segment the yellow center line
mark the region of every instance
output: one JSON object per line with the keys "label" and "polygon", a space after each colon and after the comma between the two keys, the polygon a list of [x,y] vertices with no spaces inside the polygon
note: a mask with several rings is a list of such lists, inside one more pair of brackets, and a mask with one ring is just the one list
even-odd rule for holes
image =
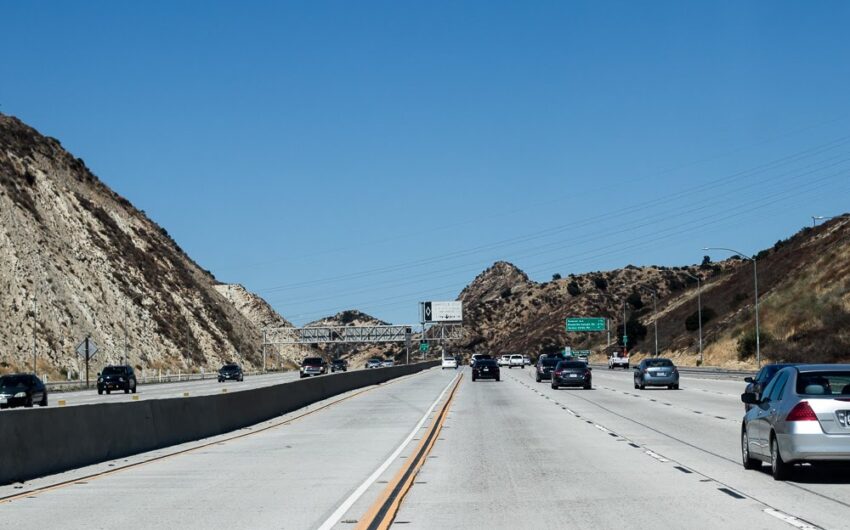
{"label": "yellow center line", "polygon": [[375,502],[359,520],[355,530],[387,530],[392,523],[406,495],[412,487],[415,478],[436,443],[444,423],[447,414],[462,380],[463,374],[461,374],[448,397],[438,413],[434,417],[433,421],[415,450],[395,476],[387,485]]}

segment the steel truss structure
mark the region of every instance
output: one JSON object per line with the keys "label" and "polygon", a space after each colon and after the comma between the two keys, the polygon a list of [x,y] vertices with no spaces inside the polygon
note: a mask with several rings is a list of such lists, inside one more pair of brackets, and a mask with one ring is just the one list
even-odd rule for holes
{"label": "steel truss structure", "polygon": [[412,326],[406,325],[382,325],[380,326],[323,326],[298,328],[292,327],[265,328],[263,334],[264,338],[263,345],[317,344],[370,343],[404,342],[411,339]]}
{"label": "steel truss structure", "polygon": [[443,323],[435,324],[425,329],[425,340],[429,342],[441,342],[459,340],[464,338],[465,332],[462,323]]}

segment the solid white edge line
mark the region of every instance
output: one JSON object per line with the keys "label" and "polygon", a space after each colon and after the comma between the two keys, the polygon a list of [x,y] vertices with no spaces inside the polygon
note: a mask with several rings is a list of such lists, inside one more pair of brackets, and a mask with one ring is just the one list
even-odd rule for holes
{"label": "solid white edge line", "polygon": [[762,511],[767,514],[781,520],[786,523],[802,530],[817,530],[818,528],[795,517],[774,509],[772,508],[767,508]]}
{"label": "solid white edge line", "polygon": [[353,505],[386,470],[398,457],[422,427],[430,415],[449,389],[455,382],[460,375],[459,372],[443,390],[439,396],[430,407],[408,436],[386,461],[377,468],[321,525],[317,530],[328,530],[332,529]]}

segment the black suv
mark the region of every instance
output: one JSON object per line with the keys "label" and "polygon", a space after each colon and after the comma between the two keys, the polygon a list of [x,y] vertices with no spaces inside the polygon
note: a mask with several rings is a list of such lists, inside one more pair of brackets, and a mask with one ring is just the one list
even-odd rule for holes
{"label": "black suv", "polygon": [[244,376],[243,371],[239,365],[233,363],[229,363],[224,365],[219,371],[218,378],[218,382],[223,382],[227,380],[243,381]]}
{"label": "black suv", "polygon": [[346,372],[348,367],[347,361],[342,359],[334,359],[331,363],[331,372],[341,371]]}
{"label": "black suv", "polygon": [[103,394],[104,390],[108,395],[113,390],[123,390],[125,394],[131,392],[136,393],[137,383],[136,377],[132,367],[128,366],[107,366],[98,374],[97,387],[98,394]]}
{"label": "black suv", "polygon": [[0,377],[0,408],[7,408],[19,406],[32,407],[35,403],[42,407],[48,405],[48,395],[44,384],[37,376],[30,374],[12,374]]}

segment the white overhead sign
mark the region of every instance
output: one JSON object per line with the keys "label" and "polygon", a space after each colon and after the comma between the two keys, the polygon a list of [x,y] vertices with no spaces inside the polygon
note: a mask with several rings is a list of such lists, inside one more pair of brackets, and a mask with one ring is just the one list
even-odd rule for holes
{"label": "white overhead sign", "polygon": [[462,302],[458,301],[431,301],[424,302],[423,317],[423,322],[460,322],[463,320],[462,315]]}

